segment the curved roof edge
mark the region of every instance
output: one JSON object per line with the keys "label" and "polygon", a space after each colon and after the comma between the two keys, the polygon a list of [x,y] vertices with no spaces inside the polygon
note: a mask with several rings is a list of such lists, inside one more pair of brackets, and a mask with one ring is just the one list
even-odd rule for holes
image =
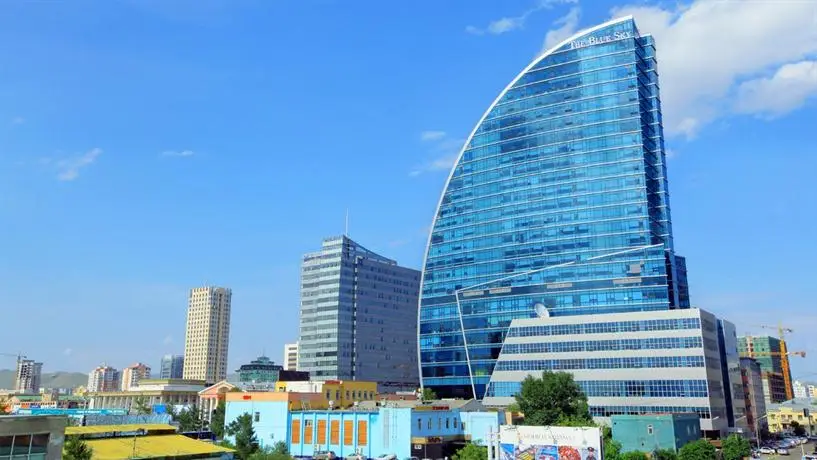
{"label": "curved roof edge", "polygon": [[[543,59],[547,57],[563,46],[577,39],[582,36],[600,29],[622,22],[633,19],[633,15],[627,15],[580,31],[572,35],[533,59],[523,70],[519,72],[494,100],[480,118],[463,144],[452,167],[446,180],[435,210],[434,216],[427,240],[426,249],[422,266],[422,270],[424,273],[431,241],[431,237],[437,218],[438,213],[444,197],[457,166],[460,162],[464,153],[476,132],[482,124],[487,116],[507,92],[517,81],[535,65]],[[424,275],[420,284],[422,289]],[[422,298],[422,291],[419,296]]]}

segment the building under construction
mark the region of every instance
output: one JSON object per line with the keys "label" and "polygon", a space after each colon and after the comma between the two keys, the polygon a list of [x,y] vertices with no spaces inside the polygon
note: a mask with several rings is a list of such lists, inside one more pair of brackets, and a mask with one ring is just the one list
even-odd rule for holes
{"label": "building under construction", "polygon": [[760,366],[762,373],[764,395],[766,404],[777,403],[789,400],[794,391],[791,387],[791,372],[788,364],[786,342],[778,338],[769,336],[743,336],[738,339],[738,345],[740,356],[754,359]]}

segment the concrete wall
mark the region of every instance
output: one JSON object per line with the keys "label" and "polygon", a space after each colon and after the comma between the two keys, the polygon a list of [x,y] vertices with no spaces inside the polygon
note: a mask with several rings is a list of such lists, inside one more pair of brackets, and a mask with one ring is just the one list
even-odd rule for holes
{"label": "concrete wall", "polygon": [[62,449],[64,442],[65,434],[65,429],[68,423],[67,417],[59,416],[9,416],[5,417],[0,417],[0,437],[41,434],[49,434],[48,443],[45,455],[36,455],[32,453],[32,458],[43,458],[47,460],[58,460],[62,458]]}
{"label": "concrete wall", "polygon": [[698,417],[694,415],[675,415],[618,415],[611,417],[613,439],[621,443],[623,452],[635,451],[650,452],[661,449],[671,449],[676,451],[689,442],[701,438],[700,423]]}

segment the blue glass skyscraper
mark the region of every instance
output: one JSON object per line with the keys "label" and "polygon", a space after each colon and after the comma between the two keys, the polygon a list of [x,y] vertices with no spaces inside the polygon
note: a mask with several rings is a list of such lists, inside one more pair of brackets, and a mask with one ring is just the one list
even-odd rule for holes
{"label": "blue glass skyscraper", "polygon": [[640,34],[631,16],[585,30],[534,59],[496,98],[472,131],[445,186],[434,220],[424,264],[419,315],[419,351],[423,386],[432,388],[441,397],[484,397],[512,319],[677,309],[689,307],[685,260],[674,254],[654,40],[651,36]]}

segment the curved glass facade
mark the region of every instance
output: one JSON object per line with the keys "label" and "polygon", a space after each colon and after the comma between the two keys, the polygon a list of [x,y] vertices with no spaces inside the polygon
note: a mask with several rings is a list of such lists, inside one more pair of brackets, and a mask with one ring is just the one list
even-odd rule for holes
{"label": "curved glass facade", "polygon": [[435,216],[423,271],[419,318],[419,349],[423,386],[432,388],[441,397],[484,397],[511,320],[519,318],[657,310],[689,307],[684,260],[674,254],[662,132],[658,81],[653,38],[640,35],[632,18],[627,17],[582,32],[534,60],[496,99],[470,136],[448,180]]}

